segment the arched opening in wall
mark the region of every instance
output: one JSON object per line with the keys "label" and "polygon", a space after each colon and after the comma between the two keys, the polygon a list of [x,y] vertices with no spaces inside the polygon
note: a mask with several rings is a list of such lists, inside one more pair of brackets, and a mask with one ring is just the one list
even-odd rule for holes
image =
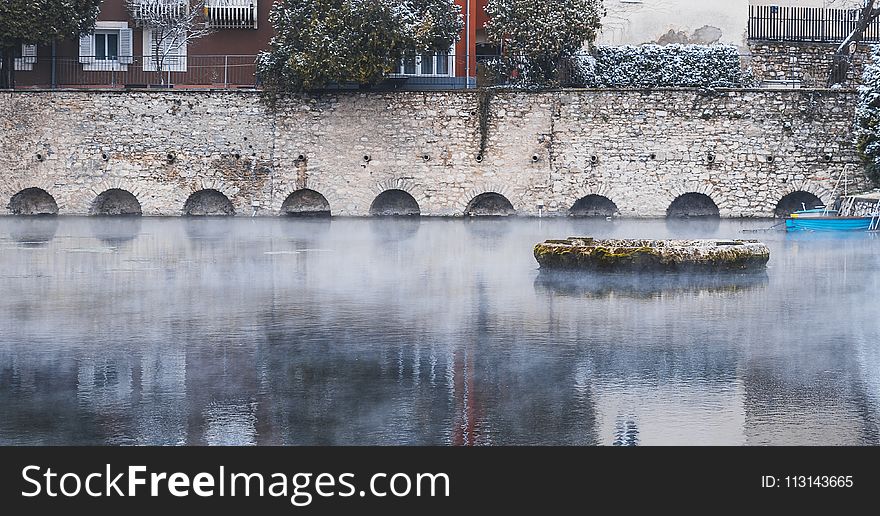
{"label": "arched opening in wall", "polygon": [[811,209],[824,206],[824,205],[819,197],[811,193],[803,191],[795,191],[783,196],[777,204],[773,214],[778,218],[783,218],[788,216],[795,211],[806,209]]}
{"label": "arched opening in wall", "polygon": [[98,195],[93,202],[89,212],[90,215],[111,216],[139,216],[143,213],[140,203],[133,194],[125,190],[113,188],[105,191]]}
{"label": "arched opening in wall", "polygon": [[464,213],[467,216],[507,216],[515,214],[515,210],[509,200],[504,196],[498,193],[492,192],[487,192],[478,195],[469,202]]}
{"label": "arched opening in wall", "polygon": [[383,192],[376,197],[372,203],[369,210],[370,215],[377,216],[420,216],[420,209],[418,203],[412,195],[405,191],[397,189],[391,189]]}
{"label": "arched opening in wall", "polygon": [[610,217],[619,212],[617,205],[610,199],[604,196],[595,194],[591,194],[577,200],[572,206],[569,211],[569,215],[573,217]]}
{"label": "arched opening in wall", "polygon": [[290,194],[283,203],[281,209],[283,215],[294,217],[330,217],[331,215],[329,203],[323,195],[313,190],[307,189],[300,189]]}
{"label": "arched opening in wall", "polygon": [[7,207],[10,212],[15,215],[58,215],[58,208],[55,199],[47,192],[42,189],[33,187],[27,188],[15,194],[11,199]]}
{"label": "arched opening in wall", "polygon": [[667,218],[719,218],[719,209],[713,200],[705,194],[693,192],[689,192],[675,198],[669,206],[666,213]]}
{"label": "arched opening in wall", "polygon": [[188,216],[230,216],[234,215],[234,208],[230,200],[222,193],[213,189],[205,189],[192,193],[186,201],[184,207],[184,214]]}

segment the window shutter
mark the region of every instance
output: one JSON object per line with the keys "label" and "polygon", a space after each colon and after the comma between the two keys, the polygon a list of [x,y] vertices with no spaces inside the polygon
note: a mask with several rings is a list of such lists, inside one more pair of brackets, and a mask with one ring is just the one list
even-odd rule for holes
{"label": "window shutter", "polygon": [[121,29],[119,35],[119,57],[118,57],[120,64],[131,64],[133,60],[133,33],[132,29]]}
{"label": "window shutter", "polygon": [[166,71],[173,71],[186,72],[187,57],[186,38],[183,36],[170,39],[166,38],[163,42],[163,52],[168,53],[163,64]]}
{"label": "window shutter", "polygon": [[79,47],[79,59],[80,63],[92,63],[94,60],[94,41],[93,34],[88,34],[80,36]]}

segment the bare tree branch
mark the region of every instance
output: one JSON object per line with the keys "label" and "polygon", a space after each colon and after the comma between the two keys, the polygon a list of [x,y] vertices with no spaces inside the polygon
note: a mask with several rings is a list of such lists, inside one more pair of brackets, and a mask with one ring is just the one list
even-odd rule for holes
{"label": "bare tree branch", "polygon": [[861,41],[864,36],[865,31],[872,21],[876,20],[880,14],[880,8],[874,8],[875,0],[865,0],[864,4],[861,8],[859,14],[859,18],[853,30],[838,47],[833,55],[827,83],[828,87],[845,82],[848,73],[851,67],[849,55],[851,46],[855,45]]}
{"label": "bare tree branch", "polygon": [[214,31],[205,16],[205,0],[126,0],[126,6],[138,25],[151,32],[152,40],[152,60],[160,80],[163,80],[161,73],[165,66],[166,60],[171,56],[179,57],[180,50],[185,47],[189,42],[203,37]]}

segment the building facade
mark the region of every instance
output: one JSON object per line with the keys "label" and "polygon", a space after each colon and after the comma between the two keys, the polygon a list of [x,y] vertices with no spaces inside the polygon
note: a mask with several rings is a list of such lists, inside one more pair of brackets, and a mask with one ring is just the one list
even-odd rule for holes
{"label": "building facade", "polygon": [[[15,62],[17,87],[54,88],[120,88],[131,87],[220,88],[258,88],[255,64],[256,55],[267,47],[274,32],[268,18],[274,0],[205,0],[205,16],[213,32],[192,41],[159,41],[130,13],[125,0],[104,0],[94,32],[74,41],[60,41],[48,46],[23,45]],[[823,87],[833,49],[858,15],[858,0],[706,0],[697,4],[686,0],[605,0],[606,11],[597,45],[686,44],[727,44],[739,47],[745,63],[760,80],[792,86]],[[400,63],[390,76],[392,86],[407,89],[456,89],[476,86],[480,61],[498,54],[500,49],[487,40],[485,28],[488,18],[485,9],[488,0],[456,0],[466,26],[448,53],[420,55]],[[188,0],[143,0],[145,10],[186,8]],[[861,54],[854,53],[851,82],[857,81],[868,47],[861,45]],[[880,22],[874,22],[864,40],[869,43],[880,41]]]}
{"label": "building facade", "polygon": [[[129,10],[125,0],[105,0],[102,4],[94,32],[74,41],[58,41],[49,46],[23,45],[20,56],[15,62],[17,87],[92,87],[99,88],[161,86],[186,87],[253,87],[257,85],[254,62],[257,54],[267,48],[274,31],[268,19],[273,0],[205,0],[205,18],[212,32],[200,38],[187,41],[172,40],[158,41]],[[485,22],[484,6],[488,0],[456,0],[466,24],[459,40],[447,53],[421,55],[401,63],[392,75],[411,88],[461,88],[475,85],[477,26]],[[187,9],[187,0],[144,0],[145,16],[162,10]]]}

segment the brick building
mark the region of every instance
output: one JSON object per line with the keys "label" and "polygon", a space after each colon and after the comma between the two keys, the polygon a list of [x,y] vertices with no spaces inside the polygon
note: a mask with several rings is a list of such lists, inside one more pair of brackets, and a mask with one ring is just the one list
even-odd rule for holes
{"label": "brick building", "polygon": [[[94,32],[74,41],[58,41],[53,45],[42,46],[24,45],[15,63],[17,87],[137,87],[157,84],[176,87],[253,87],[256,83],[254,60],[256,55],[267,47],[274,31],[268,19],[273,0],[205,0],[205,16],[214,32],[183,44],[177,41],[156,42],[150,30],[144,29],[130,13],[124,0],[105,0],[102,4]],[[455,0],[462,10],[465,26],[460,39],[446,54],[422,55],[400,64],[393,75],[408,88],[462,88],[475,85],[477,37],[485,39],[480,29],[487,18],[483,9],[488,0]],[[144,9],[187,9],[187,0],[144,0]],[[159,60],[155,49],[161,47]]]}

